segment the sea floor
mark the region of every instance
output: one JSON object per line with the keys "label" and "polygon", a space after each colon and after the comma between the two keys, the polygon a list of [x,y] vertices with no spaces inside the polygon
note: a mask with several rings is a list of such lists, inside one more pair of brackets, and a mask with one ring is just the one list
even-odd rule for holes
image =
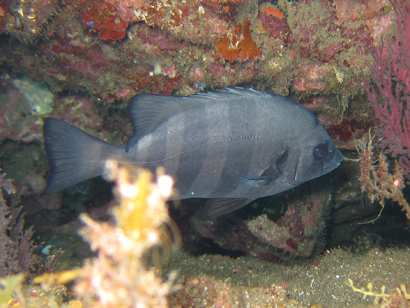
{"label": "sea floor", "polygon": [[[299,305],[313,307],[408,307],[409,293],[396,294],[396,287],[403,285],[410,286],[410,272],[409,267],[410,249],[388,249],[382,251],[375,249],[363,254],[356,254],[339,249],[335,249],[313,260],[296,260],[286,265],[275,264],[249,257],[242,257],[235,259],[224,256],[203,255],[194,257],[181,250],[173,254],[165,268],[165,274],[171,270],[177,270],[179,282],[190,280],[216,281],[223,282],[229,287],[245,287],[249,289],[263,288],[275,296],[275,289],[286,289],[286,301],[277,307],[294,307]],[[252,305],[240,304],[236,307],[272,307],[262,301],[258,302],[259,298],[255,298]],[[351,279],[355,288],[363,288],[363,292],[354,291],[348,280]],[[212,283],[208,283],[207,289],[211,295]],[[370,295],[363,298],[365,292]],[[372,290],[367,286],[372,283]],[[249,290],[242,294],[249,294]],[[385,288],[384,295],[380,296]],[[392,294],[396,295],[393,300]]]}

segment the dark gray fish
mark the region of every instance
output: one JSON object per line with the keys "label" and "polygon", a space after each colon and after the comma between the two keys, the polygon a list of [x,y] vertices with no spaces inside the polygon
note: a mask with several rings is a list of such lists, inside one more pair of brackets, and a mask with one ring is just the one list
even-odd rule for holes
{"label": "dark gray fish", "polygon": [[279,193],[297,186],[307,181],[323,175],[338,167],[343,158],[342,154],[334,145],[323,127],[311,112],[298,103],[282,96],[253,89],[230,88],[211,92],[206,92],[184,97],[178,97],[158,95],[136,95],[130,100],[129,116],[134,128],[134,134],[126,145],[114,146],[100,140],[67,123],[51,118],[45,119],[44,130],[45,146],[51,170],[45,194],[52,193],[103,173],[106,158],[115,157],[154,171],[160,166],[165,167],[166,172],[175,178],[175,187],[179,192],[179,199],[194,198],[210,198],[203,212],[203,218],[210,219],[231,212],[258,198]]}

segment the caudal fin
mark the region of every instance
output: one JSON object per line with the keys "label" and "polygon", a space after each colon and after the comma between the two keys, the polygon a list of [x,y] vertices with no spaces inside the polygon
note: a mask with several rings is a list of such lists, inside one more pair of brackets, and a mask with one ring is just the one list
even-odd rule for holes
{"label": "caudal fin", "polygon": [[69,124],[54,118],[46,118],[43,127],[45,147],[50,167],[50,173],[47,185],[42,194],[49,194],[71,186],[88,179],[101,175],[103,172],[105,161],[113,146],[88,134],[81,130]]}

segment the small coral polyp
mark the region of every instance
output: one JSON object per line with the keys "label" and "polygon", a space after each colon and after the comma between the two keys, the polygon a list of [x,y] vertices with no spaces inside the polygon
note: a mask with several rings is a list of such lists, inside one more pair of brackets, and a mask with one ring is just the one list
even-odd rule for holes
{"label": "small coral polyp", "polygon": [[112,41],[118,40],[124,38],[129,23],[119,14],[117,7],[113,4],[109,3],[105,3],[104,6],[94,5],[87,10],[83,22],[84,24],[93,27],[98,31],[100,31],[99,35],[101,39],[105,40]]}

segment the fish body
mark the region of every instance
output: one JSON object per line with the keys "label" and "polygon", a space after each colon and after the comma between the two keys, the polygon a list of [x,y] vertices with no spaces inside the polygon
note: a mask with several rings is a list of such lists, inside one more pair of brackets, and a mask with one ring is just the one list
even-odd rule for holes
{"label": "fish body", "polygon": [[221,90],[201,93],[185,97],[178,97],[158,95],[137,95],[130,100],[129,115],[134,128],[134,134],[125,146],[114,146],[93,137],[67,123],[51,118],[45,119],[44,132],[46,150],[51,168],[49,180],[44,193],[51,193],[103,173],[104,163],[109,156],[125,160],[154,172],[159,165],[165,168],[166,173],[174,177],[175,187],[179,191],[178,199],[195,198],[212,198],[204,212],[204,218],[213,218],[241,207],[255,199],[276,194],[295,187],[307,181],[325,174],[336,168],[343,159],[341,152],[335,147],[327,133],[316,117],[308,110],[298,103],[282,96],[253,89],[230,88]]}

